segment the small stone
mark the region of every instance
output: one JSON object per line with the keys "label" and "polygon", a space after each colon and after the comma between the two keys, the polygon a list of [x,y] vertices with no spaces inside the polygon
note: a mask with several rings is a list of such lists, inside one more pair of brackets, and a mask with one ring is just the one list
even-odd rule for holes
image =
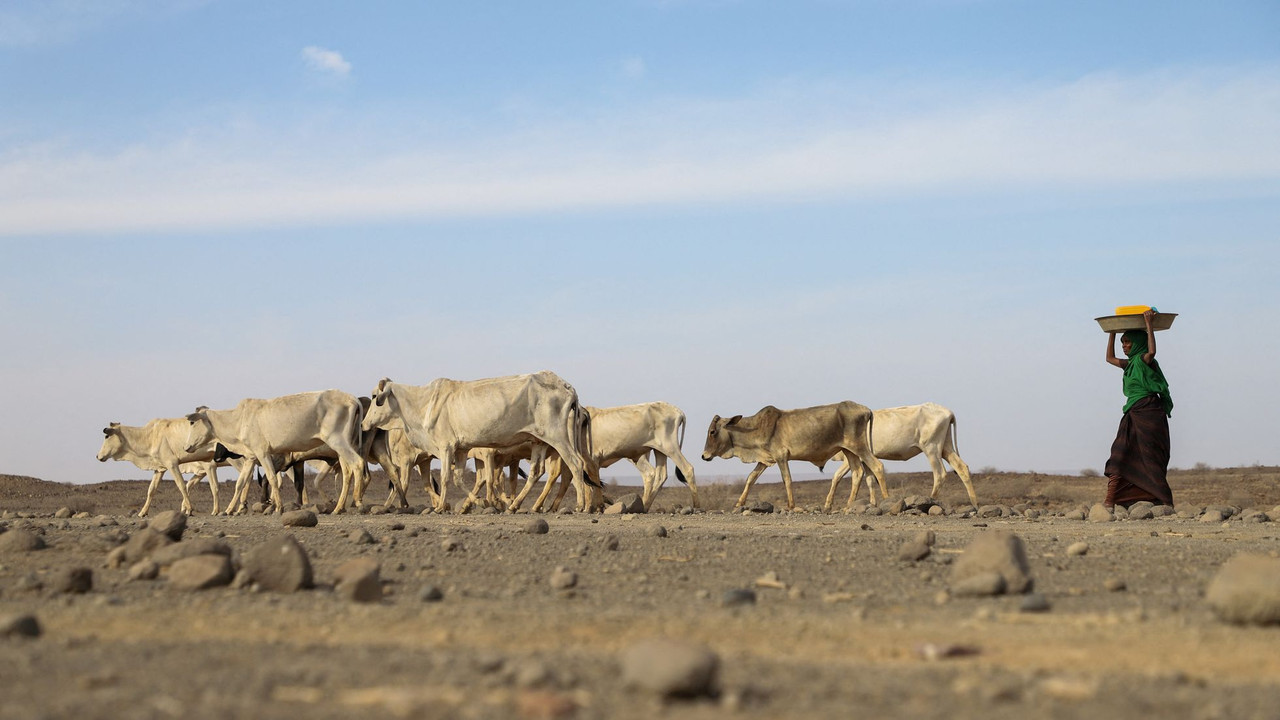
{"label": "small stone", "polygon": [[549,579],[550,586],[555,590],[564,590],[576,587],[578,580],[577,574],[562,566],[557,566],[553,571]]}
{"label": "small stone", "polygon": [[753,501],[746,506],[745,510],[750,513],[761,514],[767,514],[774,513],[775,509],[774,505],[766,501]]}
{"label": "small stone", "polygon": [[936,541],[936,534],[931,530],[923,530],[916,534],[914,538],[914,542],[931,547],[935,545]]}
{"label": "small stone", "polygon": [[258,586],[266,590],[285,593],[289,593],[312,587],[312,568],[306,552],[292,536],[284,535],[260,544],[243,555],[242,568]]}
{"label": "small stone", "polygon": [[928,514],[931,516],[941,516],[945,514],[945,509],[940,505],[931,505],[928,510]]}
{"label": "small stone", "polygon": [[0,553],[16,553],[29,552],[43,549],[47,546],[41,536],[29,530],[22,528],[18,528],[0,534]]}
{"label": "small stone", "polygon": [[1071,544],[1067,547],[1066,552],[1068,556],[1083,556],[1087,554],[1090,548],[1089,544],[1086,542],[1080,541]]}
{"label": "small stone", "polygon": [[549,531],[549,525],[545,519],[541,518],[533,518],[525,523],[522,529],[524,533],[531,534],[547,534]]}
{"label": "small stone", "polygon": [[349,535],[350,539],[357,545],[369,545],[376,544],[376,541],[372,534],[365,528],[361,528],[352,531]]}
{"label": "small stone", "polygon": [[149,559],[144,559],[130,566],[127,575],[130,581],[134,581],[153,580],[157,578],[160,570],[160,565]]}
{"label": "small stone", "polygon": [[614,503],[604,510],[604,514],[612,515],[615,514],[639,514],[645,512],[643,501],[639,495],[634,493],[629,493],[621,497]]}
{"label": "small stone", "polygon": [[1102,522],[1110,522],[1115,519],[1113,512],[1100,502],[1091,507],[1087,518],[1089,522],[1099,523]]}
{"label": "small stone", "polygon": [[450,536],[444,538],[441,542],[441,548],[447,552],[454,552],[462,549],[463,547],[461,540],[455,537]]}
{"label": "small stone", "polygon": [[754,605],[757,600],[757,596],[754,590],[745,588],[731,589],[722,594],[721,605],[725,607],[735,607],[745,605]]}
{"label": "small stone", "polygon": [[893,516],[900,515],[906,508],[905,500],[900,499],[890,504],[888,508],[888,513]]}
{"label": "small stone", "polygon": [[979,508],[977,516],[981,518],[990,518],[1001,517],[1001,507],[997,505],[986,505]]}
{"label": "small stone", "polygon": [[1038,519],[1041,515],[1040,510],[1033,508],[1028,508],[1023,514],[1025,518],[1032,519]]}
{"label": "small stone", "polygon": [[1138,504],[1128,509],[1128,517],[1132,520],[1145,520],[1154,518],[1153,506],[1148,503],[1145,506],[1137,507]]}
{"label": "small stone", "polygon": [[620,541],[616,535],[610,534],[602,538],[601,543],[603,549],[610,551],[614,551],[618,550]]}
{"label": "small stone", "polygon": [[1240,624],[1280,624],[1280,559],[1259,555],[1241,553],[1231,558],[1218,572],[1209,584],[1205,597],[1206,601],[1222,621]]}
{"label": "small stone", "polygon": [[13,589],[20,592],[38,592],[44,589],[44,584],[35,573],[27,573],[18,577],[13,585]]}
{"label": "small stone", "polygon": [[540,687],[550,684],[554,681],[554,675],[549,667],[543,662],[536,660],[530,660],[520,664],[515,670],[513,680],[517,687],[526,689]]}
{"label": "small stone", "polygon": [[349,601],[366,603],[380,601],[383,595],[380,576],[380,565],[376,560],[366,557],[360,557],[346,561],[335,570],[335,592]]}
{"label": "small stone", "polygon": [[910,562],[915,562],[924,559],[929,556],[931,549],[929,545],[923,542],[916,540],[905,542],[899,549],[898,554],[898,560]]}
{"label": "small stone", "polygon": [[423,602],[438,602],[444,599],[444,595],[441,589],[434,585],[427,585],[418,594],[419,599]]}
{"label": "small stone", "polygon": [[658,525],[651,528],[648,532],[650,536],[663,538],[669,536],[666,528],[660,525]]}
{"label": "small stone", "polygon": [[123,558],[125,563],[134,563],[149,557],[156,551],[175,542],[166,535],[148,528],[144,528],[130,537],[123,546]]}
{"label": "small stone", "polygon": [[40,637],[42,630],[38,621],[34,615],[28,614],[13,614],[0,617],[0,637],[7,638],[22,637],[31,638]]}
{"label": "small stone", "polygon": [[1068,511],[1064,516],[1064,519],[1079,521],[1084,521],[1086,518],[1086,512],[1079,510]]}
{"label": "small stone", "polygon": [[1129,512],[1124,506],[1116,505],[1111,510],[1114,520],[1123,520],[1129,518]]}
{"label": "small stone", "polygon": [[170,587],[179,590],[193,591],[224,586],[230,583],[235,576],[229,559],[226,555],[216,554],[204,554],[181,559],[173,563],[169,568],[167,575]]}
{"label": "small stone", "polygon": [[1225,516],[1220,510],[1214,509],[1207,509],[1199,518],[1199,522],[1210,523],[1220,523],[1225,521],[1227,516]]}
{"label": "small stone", "polygon": [[91,569],[82,567],[75,567],[62,570],[54,573],[50,581],[50,587],[54,592],[74,594],[82,594],[90,592],[93,586],[93,573]]}
{"label": "small stone", "polygon": [[977,535],[952,567],[952,583],[953,587],[972,576],[994,571],[1003,578],[1003,590],[1010,593],[1022,593],[1031,590],[1032,584],[1024,544],[1016,534],[1002,531],[990,531]]}
{"label": "small stone", "polygon": [[1118,592],[1126,590],[1127,586],[1126,582],[1122,579],[1116,578],[1107,578],[1104,582],[1104,588],[1110,592]]}
{"label": "small stone", "polygon": [[206,554],[230,557],[232,553],[231,547],[224,541],[213,538],[196,538],[182,542],[171,544],[160,548],[150,554],[149,559],[162,567],[167,567],[180,560]]}
{"label": "small stone", "polygon": [[283,513],[281,520],[284,527],[316,527],[318,524],[318,519],[315,513],[309,510],[301,509]]}
{"label": "small stone", "polygon": [[627,648],[620,654],[621,676],[624,687],[651,692],[665,698],[694,698],[718,693],[719,657],[705,646],[672,640],[653,639],[639,642]]}
{"label": "small stone", "polygon": [[170,510],[157,513],[147,524],[146,528],[163,535],[176,542],[181,540],[187,525],[187,517],[181,512]]}
{"label": "small stone", "polygon": [[70,508],[64,506],[60,508],[55,512],[53,517],[57,519],[64,519],[71,518],[73,513]]}
{"label": "small stone", "polygon": [[958,597],[973,597],[990,596],[1002,594],[1006,591],[1006,583],[1004,578],[1000,573],[993,571],[983,571],[968,576],[963,579],[953,582],[951,586],[951,594]]}
{"label": "small stone", "polygon": [[1019,607],[1020,611],[1026,613],[1038,613],[1050,611],[1051,606],[1048,600],[1042,593],[1034,592],[1024,595]]}

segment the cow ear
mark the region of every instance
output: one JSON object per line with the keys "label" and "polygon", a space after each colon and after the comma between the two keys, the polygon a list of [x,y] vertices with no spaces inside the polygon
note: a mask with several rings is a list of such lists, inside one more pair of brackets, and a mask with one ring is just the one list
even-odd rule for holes
{"label": "cow ear", "polygon": [[104,436],[109,437],[112,433],[114,429],[113,427],[107,427],[103,429],[103,432]]}
{"label": "cow ear", "polygon": [[193,423],[200,419],[200,412],[198,411],[187,415],[186,418],[189,423]]}
{"label": "cow ear", "polygon": [[739,414],[729,419],[727,425],[735,425],[741,420],[743,416]]}
{"label": "cow ear", "polygon": [[713,416],[712,422],[713,424],[718,423],[721,419],[721,417],[717,414]]}

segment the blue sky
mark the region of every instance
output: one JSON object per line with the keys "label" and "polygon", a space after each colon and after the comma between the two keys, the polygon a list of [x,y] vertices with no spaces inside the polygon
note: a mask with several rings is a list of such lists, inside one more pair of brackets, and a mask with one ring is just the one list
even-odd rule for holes
{"label": "blue sky", "polygon": [[[555,369],[593,406],[666,399],[687,411],[686,455],[697,456],[709,417],[854,399],[875,408],[935,400],[957,412],[961,452],[972,467],[1050,471],[1101,469],[1122,406],[1118,373],[1102,361],[1105,337],[1091,320],[1120,304],[1149,303],[1182,315],[1158,347],[1175,395],[1173,465],[1280,463],[1272,434],[1280,393],[1265,373],[1280,364],[1280,343],[1269,333],[1280,304],[1280,5],[1264,2],[1007,2],[976,0],[761,2],[710,0],[551,3],[243,2],[232,0],[16,1],[0,7],[0,389],[9,409],[0,414],[0,471],[82,483],[144,473],[92,459],[107,421],[135,424],[235,401],[328,387],[366,394],[381,376],[409,383]],[[744,476],[746,465],[694,460],[704,476]]]}

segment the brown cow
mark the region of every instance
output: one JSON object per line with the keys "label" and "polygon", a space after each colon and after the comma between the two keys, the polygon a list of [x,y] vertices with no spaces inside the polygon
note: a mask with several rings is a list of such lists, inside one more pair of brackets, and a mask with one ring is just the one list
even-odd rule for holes
{"label": "brown cow", "polygon": [[767,467],[777,464],[782,474],[786,490],[788,509],[794,509],[791,477],[788,462],[792,460],[810,462],[821,469],[834,455],[841,455],[854,467],[864,464],[871,469],[883,493],[887,497],[882,464],[871,451],[872,410],[857,403],[845,401],[840,403],[786,411],[768,405],[751,417],[735,416],[727,419],[715,416],[710,425],[702,456],[703,460],[737,457],[747,463],[755,462],[756,466],[749,474],[742,494],[734,508],[742,508],[753,484]]}

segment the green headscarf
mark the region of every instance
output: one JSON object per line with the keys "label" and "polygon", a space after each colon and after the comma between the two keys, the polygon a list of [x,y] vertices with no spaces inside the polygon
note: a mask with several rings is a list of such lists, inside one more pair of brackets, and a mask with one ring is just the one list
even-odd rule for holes
{"label": "green headscarf", "polygon": [[1123,411],[1128,412],[1130,408],[1140,400],[1152,394],[1160,395],[1166,416],[1171,416],[1173,402],[1169,393],[1169,385],[1158,364],[1153,360],[1150,366],[1140,358],[1148,349],[1146,331],[1130,330],[1123,334],[1122,339],[1130,341],[1129,361],[1124,370],[1123,379],[1123,391],[1127,399]]}

